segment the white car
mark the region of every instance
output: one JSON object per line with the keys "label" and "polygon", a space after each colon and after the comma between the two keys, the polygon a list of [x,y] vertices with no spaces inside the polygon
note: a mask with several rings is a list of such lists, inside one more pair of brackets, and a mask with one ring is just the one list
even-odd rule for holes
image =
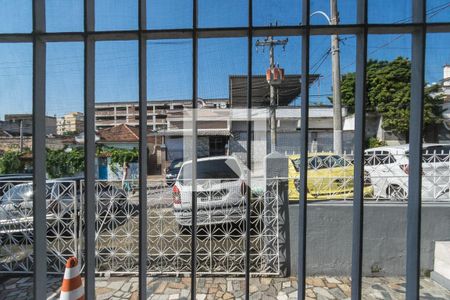
{"label": "white car", "polygon": [[[75,234],[72,230],[77,218],[82,218],[80,202],[83,196],[81,190],[81,181],[85,179],[81,177],[71,177],[49,180],[46,181],[46,207],[47,236],[55,237],[59,234]],[[16,185],[7,190],[0,198],[0,245],[8,235],[26,235],[31,236],[33,231],[33,202],[34,194],[32,182],[27,181]],[[96,186],[96,227],[100,230],[122,225],[127,221],[127,213],[136,214],[137,210],[127,199],[127,195],[125,191],[109,183],[98,183]],[[81,221],[78,219],[78,225]]]}
{"label": "white car", "polygon": [[244,181],[245,169],[239,161],[235,157],[229,156],[219,156],[217,157],[202,158],[197,160],[197,183],[195,188],[192,187],[192,161],[187,161],[183,163],[172,190],[173,204],[174,213],[176,221],[180,226],[191,226],[192,210],[192,192],[196,192],[197,202],[197,224],[201,226],[211,224],[233,223],[245,219],[245,212],[246,186]]}
{"label": "white car", "polygon": [[[369,175],[371,183],[374,189],[374,196],[376,199],[385,198],[396,201],[407,200],[408,194],[409,154],[409,144],[395,146],[386,146],[368,149],[365,150],[365,172]],[[422,200],[449,200],[450,168],[450,145],[436,144],[423,144],[422,161]]]}

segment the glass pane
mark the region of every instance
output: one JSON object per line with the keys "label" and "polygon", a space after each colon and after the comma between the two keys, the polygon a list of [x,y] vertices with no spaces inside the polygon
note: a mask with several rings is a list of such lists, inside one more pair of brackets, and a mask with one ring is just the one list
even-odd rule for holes
{"label": "glass pane", "polygon": [[[33,216],[33,194],[32,190],[33,170],[32,136],[33,132],[32,107],[32,44],[16,43],[12,44],[2,43],[0,47],[0,161],[0,237],[1,244],[0,251],[0,272],[26,273],[32,281],[33,263],[34,259],[33,254],[33,222],[23,221]],[[28,290],[26,286],[21,286],[20,291],[26,295],[31,293],[32,285],[30,285]],[[11,291],[3,289],[0,293],[0,298],[6,298]],[[14,280],[3,282],[8,285],[13,284]]]}
{"label": "glass pane", "polygon": [[[186,297],[190,294],[191,247],[191,228],[185,223],[192,217],[188,203],[181,204],[181,195],[175,184],[179,172],[184,162],[192,159],[191,153],[192,145],[184,141],[182,132],[190,130],[184,125],[191,120],[192,92],[192,40],[153,40],[147,42],[148,50],[148,88],[147,119],[148,131],[147,135],[148,151],[148,233],[148,271],[151,275],[152,287],[156,298],[163,298],[166,291],[162,288],[169,282],[170,293]],[[183,196],[183,201],[190,201],[190,194],[186,192]],[[178,274],[184,277],[179,279]]]}
{"label": "glass pane", "polygon": [[198,0],[198,25],[200,28],[221,27],[240,27],[247,26],[248,22],[248,1],[233,0],[225,1],[220,1]]}
{"label": "glass pane", "polygon": [[[139,214],[138,202],[139,188],[139,167],[138,160],[139,130],[138,126],[139,118],[138,89],[138,41],[109,41],[96,43],[95,113],[96,117],[96,182],[96,206],[98,218],[96,225],[96,249],[97,253],[96,268],[97,272],[123,272],[129,274],[133,272],[138,272]],[[127,297],[137,290],[137,286],[129,287],[125,291]],[[108,283],[106,279],[95,281],[98,288]],[[119,285],[114,288],[117,292],[123,287]],[[120,284],[126,284],[124,279]]]}
{"label": "glass pane", "polygon": [[134,30],[138,28],[138,1],[134,0],[129,1],[113,0],[95,0],[95,29],[98,31],[121,30]]}
{"label": "glass pane", "polygon": [[32,31],[32,0],[19,0],[15,1],[5,0],[1,0],[0,3],[1,10],[0,11],[0,33],[23,33]]}
{"label": "glass pane", "polygon": [[370,35],[368,41],[368,63],[367,72],[368,98],[366,104],[366,113],[365,180],[367,186],[371,186],[373,190],[372,195],[365,195],[364,219],[363,262],[362,270],[363,274],[363,294],[370,294],[375,293],[383,298],[390,297],[394,299],[400,299],[405,297],[405,283],[404,279],[406,267],[406,237],[407,215],[408,181],[408,158],[409,146],[407,138],[409,130],[409,114],[411,78],[411,35]]}
{"label": "glass pane", "polygon": [[84,30],[83,17],[83,0],[68,0],[64,1],[54,0],[46,0],[46,26],[47,32],[69,32],[73,31],[75,32],[79,32]]}
{"label": "glass pane", "polygon": [[446,272],[450,267],[450,244],[447,239],[448,235],[446,230],[440,230],[449,227],[450,201],[449,187],[450,171],[449,165],[450,159],[450,143],[449,116],[448,111],[450,96],[450,78],[449,53],[441,46],[450,42],[450,33],[428,34],[426,42],[425,75],[424,99],[425,103],[424,120],[425,124],[423,134],[425,143],[422,152],[422,168],[423,172],[422,181],[421,248],[421,275],[420,284],[422,296],[431,295],[436,298],[450,298],[450,291],[445,288],[445,279],[450,277]]}
{"label": "glass pane", "polygon": [[192,28],[192,0],[147,0],[147,17],[148,23],[147,27],[150,29],[167,29],[188,28]]}
{"label": "glass pane", "polygon": [[181,40],[157,40],[148,42],[148,70],[149,74],[147,79],[148,85],[148,94],[149,100],[165,100],[169,102],[171,100],[184,100],[189,101],[192,97],[192,40],[179,39]]}
{"label": "glass pane", "polygon": [[[197,274],[244,274],[245,232],[245,206],[243,194],[241,188],[246,165],[245,156],[246,150],[242,148],[238,149],[232,149],[231,145],[237,141],[232,139],[229,123],[232,112],[228,107],[229,103],[229,88],[233,77],[244,77],[247,72],[247,41],[244,37],[230,39],[199,39],[198,90],[198,101],[199,107],[196,112],[196,120],[198,132],[197,141],[197,181],[194,189],[197,201],[197,247],[196,252],[197,262]],[[244,281],[240,280],[231,281],[228,277],[227,283],[233,285],[233,289],[218,288],[227,297],[232,295],[236,297],[242,296],[242,290],[236,288]],[[185,164],[180,171],[179,179],[183,179],[182,191],[189,186],[189,165]],[[197,278],[197,285],[202,286],[204,281]],[[189,134],[185,134],[185,140],[190,140]],[[241,136],[242,142],[246,141],[245,137]]]}
{"label": "glass pane", "polygon": [[[356,54],[355,36],[349,35],[337,36],[315,36],[311,38],[310,45],[309,127],[308,132],[307,199],[308,206],[307,249],[306,265],[307,284],[312,286],[307,289],[307,296],[314,298],[324,296],[336,299],[343,299],[350,297],[351,283],[351,266],[352,218],[354,187],[354,168],[353,164],[354,136],[353,111],[348,111],[348,100],[344,92],[345,78],[354,75],[355,70]],[[298,162],[301,157],[297,154],[290,156],[292,176],[289,194],[291,198],[300,196],[296,183],[301,175],[298,169]],[[336,252],[335,249],[342,249],[342,252]]]}
{"label": "glass pane", "polygon": [[292,25],[299,25],[301,22],[301,2],[294,0],[285,1],[269,0],[258,0],[253,2],[253,26],[268,26],[277,24],[281,26]]}
{"label": "glass pane", "polygon": [[84,151],[83,144],[76,142],[84,131],[84,101],[83,43],[48,43],[47,47],[46,88],[46,124],[47,136],[46,140],[47,184],[47,195],[46,199],[48,203],[47,222],[47,254],[49,262],[48,267],[48,272],[64,272],[66,260],[73,256],[81,259],[82,255],[80,239],[81,209],[77,193],[81,188],[81,182],[84,175]]}
{"label": "glass pane", "polygon": [[137,77],[138,61],[136,53],[137,49],[137,42],[133,41],[118,41],[116,42],[100,42],[96,43],[96,102],[127,101],[136,101],[138,98],[138,75]]}
{"label": "glass pane", "polygon": [[[288,241],[298,240],[293,233],[288,237],[289,229],[291,233],[298,232],[297,228],[289,227],[296,222],[289,223],[289,216],[298,212],[298,195],[291,196],[295,174],[292,174],[290,159],[294,155],[299,153],[300,139],[299,123],[300,111],[298,106],[300,102],[301,68],[301,39],[297,37],[270,36],[253,39],[253,49],[252,108],[252,133],[249,137],[246,131],[245,123],[236,121],[234,125],[233,137],[239,143],[245,142],[246,138],[251,138],[252,145],[251,186],[252,195],[251,218],[251,271],[261,276],[261,279],[251,279],[252,296],[256,299],[267,297],[291,297],[296,294],[297,267],[294,262],[297,258],[290,259],[289,255],[296,253],[297,243]],[[240,83],[236,78],[231,96],[233,108],[246,107],[246,94],[241,92]],[[279,272],[281,279],[272,279],[270,275]],[[235,152],[239,151],[237,146]],[[290,277],[285,276],[290,273]]]}
{"label": "glass pane", "polygon": [[412,14],[411,1],[407,0],[391,1],[368,0],[368,23],[412,23]]}
{"label": "glass pane", "polygon": [[426,19],[427,22],[449,22],[450,20],[450,4],[448,1],[444,0],[427,0],[427,4]]}
{"label": "glass pane", "polygon": [[356,22],[356,0],[335,0],[337,1],[329,0],[321,0],[319,1],[311,1],[311,6],[310,10],[311,12],[311,16],[310,23],[316,25],[327,25],[331,23],[333,18],[331,14],[331,8],[330,6],[332,2],[336,3],[336,13],[338,17],[337,24],[352,24]]}

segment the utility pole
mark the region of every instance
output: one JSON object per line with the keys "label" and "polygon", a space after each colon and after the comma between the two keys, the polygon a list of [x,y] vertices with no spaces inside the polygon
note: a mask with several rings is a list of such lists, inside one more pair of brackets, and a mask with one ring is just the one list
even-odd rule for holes
{"label": "utility pole", "polygon": [[[339,39],[338,35],[335,34],[331,36],[331,40],[332,48],[331,46],[332,62],[332,76],[333,98],[333,148],[335,153],[339,154],[343,154],[343,148],[342,144],[343,140],[342,121],[341,89],[340,76],[340,56]],[[339,24],[339,15],[337,5],[337,0],[330,0],[330,11],[331,15],[330,24],[335,25]]]}
{"label": "utility pole", "polygon": [[[271,151],[272,153],[276,151],[276,112],[277,102],[275,82],[269,80],[270,92],[270,103],[269,107],[270,111],[270,139]],[[269,36],[262,41],[256,40],[256,47],[269,47],[269,52],[270,72],[271,78],[275,78],[275,71],[274,48],[276,46],[283,46],[283,50],[288,42],[288,39],[280,40],[274,40],[272,36]],[[280,80],[278,84],[282,82]]]}
{"label": "utility pole", "polygon": [[23,135],[23,120],[20,120],[19,131],[19,135],[20,137],[19,148],[21,154],[23,151],[24,146]]}

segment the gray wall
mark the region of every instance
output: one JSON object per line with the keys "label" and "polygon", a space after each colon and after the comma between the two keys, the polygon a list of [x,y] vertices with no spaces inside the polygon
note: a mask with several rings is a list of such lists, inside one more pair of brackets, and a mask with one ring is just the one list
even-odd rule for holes
{"label": "gray wall", "polygon": [[[307,275],[350,275],[351,271],[352,215],[352,202],[336,204],[324,203],[308,204],[307,239]],[[364,219],[363,274],[384,276],[389,275],[405,275],[406,249],[406,228],[407,206],[402,204],[384,204],[378,203],[365,205]],[[422,216],[421,269],[426,276],[433,266],[434,241],[450,241],[450,204],[429,203],[423,204]],[[294,276],[297,272],[298,246],[298,205],[289,205],[291,248],[291,271]]]}

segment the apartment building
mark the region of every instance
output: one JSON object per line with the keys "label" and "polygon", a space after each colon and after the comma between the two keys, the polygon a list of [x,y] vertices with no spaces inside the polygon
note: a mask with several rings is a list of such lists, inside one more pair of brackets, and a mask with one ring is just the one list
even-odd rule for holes
{"label": "apartment building", "polygon": [[443,69],[442,90],[444,95],[444,101],[446,102],[450,102],[450,66],[449,64],[445,64],[443,68]]}
{"label": "apartment building", "polygon": [[[13,124],[10,126],[17,126],[17,129],[21,127],[24,132],[28,130],[31,133],[33,125],[33,115],[31,114],[5,114],[4,119],[6,123]],[[56,134],[57,130],[55,129],[57,128],[56,123],[56,117],[50,116],[45,116],[45,118],[46,134],[49,135]]]}
{"label": "apartment building", "polygon": [[80,112],[72,112],[62,116],[64,117],[57,118],[57,134],[59,135],[63,135],[67,133],[79,133],[83,131],[84,129],[84,114]]}
{"label": "apartment building", "polygon": [[[95,107],[96,129],[98,130],[108,128],[122,124],[126,124],[134,126],[139,124],[139,104],[137,101],[129,102],[124,101],[122,102],[110,102],[96,103]],[[160,100],[156,101],[147,101],[147,122],[149,129],[155,131],[167,128],[167,114],[175,111],[179,111],[192,106],[192,100]],[[207,101],[199,100],[199,106],[205,106],[213,108],[224,108],[228,106],[228,99],[208,99]]]}

